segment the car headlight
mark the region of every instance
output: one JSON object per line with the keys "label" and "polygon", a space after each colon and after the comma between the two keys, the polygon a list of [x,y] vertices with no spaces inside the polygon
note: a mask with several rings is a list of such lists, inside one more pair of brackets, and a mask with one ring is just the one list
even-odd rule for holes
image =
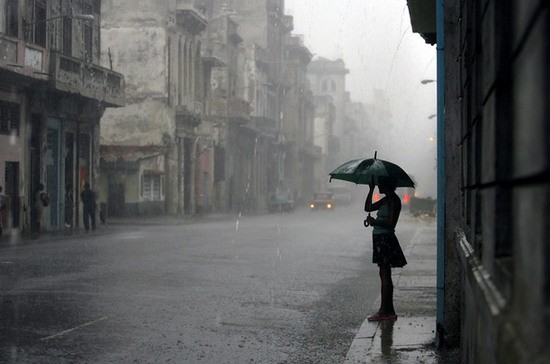
{"label": "car headlight", "polygon": [[328,209],[332,208],[332,204],[330,203],[328,203],[327,206]]}
{"label": "car headlight", "polygon": [[312,209],[316,207],[315,206],[312,202],[310,205],[311,210]]}

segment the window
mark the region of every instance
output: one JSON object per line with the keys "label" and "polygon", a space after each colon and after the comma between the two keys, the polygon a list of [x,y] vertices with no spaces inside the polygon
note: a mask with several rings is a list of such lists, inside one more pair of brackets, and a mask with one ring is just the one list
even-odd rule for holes
{"label": "window", "polygon": [[178,105],[182,105],[182,101],[183,79],[183,75],[184,69],[183,71],[184,64],[182,40],[182,39],[181,36],[178,42],[177,65],[177,80],[178,78],[177,87],[177,99],[178,99],[177,103]]}
{"label": "window", "polygon": [[142,179],[142,196],[145,201],[161,201],[161,183],[162,179],[160,174],[144,173]]}
{"label": "window", "polygon": [[34,31],[34,43],[39,45],[46,48],[47,21],[47,17],[46,4],[42,3],[36,3],[35,8]]}
{"label": "window", "polygon": [[0,133],[5,134],[11,134],[13,133],[17,135],[19,134],[20,108],[18,104],[0,101]]}
{"label": "window", "polygon": [[19,18],[18,11],[19,7],[18,0],[7,0],[6,5],[6,33],[11,36],[18,37],[18,16]]}
{"label": "window", "polygon": [[[84,54],[84,60],[91,62],[93,59],[93,30],[92,23],[88,22],[83,22],[83,34],[84,50],[83,48]],[[88,4],[83,4],[83,14],[92,14],[92,7]]]}
{"label": "window", "polygon": [[84,37],[84,59],[89,62],[93,61],[93,28],[89,25],[84,25],[84,31],[83,29]]}
{"label": "window", "polygon": [[62,20],[63,31],[62,38],[62,52],[67,55],[72,55],[72,19],[69,17],[63,17]]}

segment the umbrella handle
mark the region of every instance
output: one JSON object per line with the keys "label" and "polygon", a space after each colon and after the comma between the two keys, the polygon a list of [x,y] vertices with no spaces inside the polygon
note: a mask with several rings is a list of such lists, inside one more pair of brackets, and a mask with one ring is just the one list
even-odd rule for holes
{"label": "umbrella handle", "polygon": [[[370,226],[366,218],[364,221],[364,225],[365,227],[369,227]],[[369,211],[368,216],[369,217],[371,216],[370,213]]]}

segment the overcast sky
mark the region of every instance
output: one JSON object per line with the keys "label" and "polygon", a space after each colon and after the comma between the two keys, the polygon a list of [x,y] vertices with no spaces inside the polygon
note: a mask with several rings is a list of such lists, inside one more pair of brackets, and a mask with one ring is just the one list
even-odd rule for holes
{"label": "overcast sky", "polygon": [[[286,13],[294,17],[294,35],[303,35],[305,44],[314,55],[332,59],[342,58],[350,72],[346,79],[347,87],[353,101],[368,103],[373,103],[373,89],[382,90],[386,95],[392,115],[393,132],[388,144],[381,140],[379,145],[371,147],[378,150],[380,159],[388,159],[405,165],[410,173],[415,175],[419,185],[417,189],[421,196],[435,196],[435,148],[428,138],[435,135],[436,119],[428,117],[436,112],[435,91],[435,84],[421,85],[421,79],[436,79],[436,51],[435,46],[428,45],[418,34],[412,33],[408,9],[406,0],[285,0]],[[379,123],[387,123],[386,119]]]}

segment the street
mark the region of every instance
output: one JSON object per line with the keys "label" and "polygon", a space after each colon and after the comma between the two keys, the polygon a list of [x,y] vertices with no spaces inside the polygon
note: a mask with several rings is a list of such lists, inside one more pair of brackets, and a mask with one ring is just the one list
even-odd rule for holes
{"label": "street", "polygon": [[[371,230],[363,227],[364,213],[358,204],[331,211],[299,210],[295,212],[210,220],[181,224],[171,221],[101,227],[96,233],[63,239],[43,240],[0,245],[1,313],[0,362],[157,363],[164,362],[187,363],[342,363],[358,328],[369,313],[379,293],[378,268],[371,263]],[[422,225],[404,213],[397,228],[397,235],[404,249]]]}

